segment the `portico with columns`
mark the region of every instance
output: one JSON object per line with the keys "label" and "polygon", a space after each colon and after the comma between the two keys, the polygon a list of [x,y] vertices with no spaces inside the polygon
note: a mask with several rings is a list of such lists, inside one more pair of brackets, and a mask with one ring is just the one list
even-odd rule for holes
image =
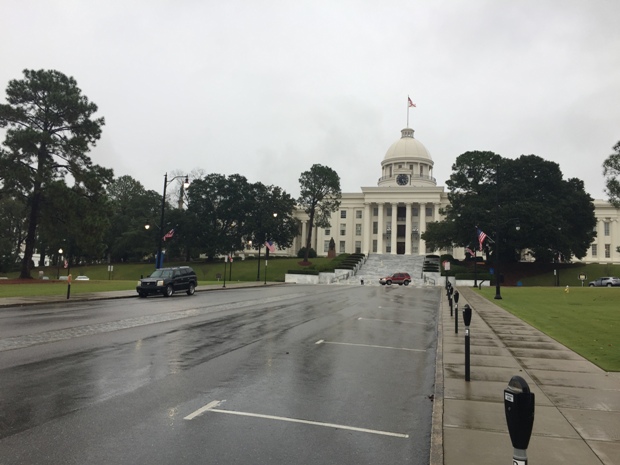
{"label": "portico with columns", "polygon": [[[314,228],[312,244],[319,256],[327,255],[329,240],[334,239],[337,253],[349,253],[411,255],[430,253],[421,235],[426,229],[427,222],[440,220],[439,210],[442,205],[447,205],[448,200],[443,188],[437,186],[433,173],[433,161],[428,151],[423,144],[414,138],[414,129],[406,128],[401,131],[401,137],[389,147],[381,162],[380,175],[376,187],[361,187],[361,193],[343,193],[339,210],[332,214],[330,228]],[[304,214],[298,214],[301,236],[300,241],[304,247],[306,241],[301,239],[307,237],[307,221]]]}

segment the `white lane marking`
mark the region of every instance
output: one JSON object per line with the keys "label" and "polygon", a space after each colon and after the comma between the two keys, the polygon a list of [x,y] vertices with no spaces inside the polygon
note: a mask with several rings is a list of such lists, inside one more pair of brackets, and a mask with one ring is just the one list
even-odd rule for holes
{"label": "white lane marking", "polygon": [[400,438],[409,438],[408,434],[399,433],[355,427],[344,425],[307,420],[285,417],[244,412],[228,410],[216,409],[209,406],[219,405],[220,401],[213,401],[206,406],[198,410],[184,419],[191,419],[190,417],[194,418],[196,415],[206,411],[225,414],[258,418],[265,419],[288,422],[305,424],[354,431]]}
{"label": "white lane marking", "polygon": [[220,405],[222,401],[213,401],[195,411],[189,415],[185,417],[184,416],[184,420],[191,420],[196,417],[200,415],[208,410],[210,410]]}
{"label": "white lane marking", "polygon": [[399,347],[382,346],[376,345],[360,344],[352,343],[336,342],[320,340],[314,344],[323,344],[342,345],[362,347],[377,348],[383,349],[400,350],[418,352],[426,352],[426,349],[415,349]]}
{"label": "white lane marking", "polygon": [[398,323],[413,324],[417,324],[416,322],[408,321],[396,320],[386,319],[370,318],[358,317],[358,320],[373,321],[378,321],[389,322]]}

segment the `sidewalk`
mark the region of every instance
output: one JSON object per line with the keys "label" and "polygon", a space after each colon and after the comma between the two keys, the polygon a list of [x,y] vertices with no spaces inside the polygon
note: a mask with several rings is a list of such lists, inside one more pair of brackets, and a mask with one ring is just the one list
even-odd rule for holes
{"label": "sidewalk", "polygon": [[[0,308],[28,305],[76,302],[82,301],[129,298],[139,298],[137,293],[135,289],[132,290],[99,292],[88,293],[71,294],[70,299],[66,300],[66,295],[48,296],[31,296],[9,297],[0,299]],[[256,282],[237,282],[227,283],[225,289],[233,289],[257,287],[264,287],[265,283],[261,280]],[[218,290],[224,290],[223,284],[201,285],[196,286],[196,292],[200,292]],[[267,282],[266,286],[281,285],[285,284],[280,282]]]}
{"label": "sidewalk", "polygon": [[[512,376],[518,375],[526,380],[535,396],[535,417],[532,435],[527,452],[529,464],[552,465],[620,465],[620,373],[607,373],[549,337],[478,295],[471,289],[459,287],[459,331],[455,335],[455,325],[444,289],[440,311],[436,389],[433,422],[431,465],[494,465],[511,463],[513,448],[508,434],[504,410],[503,392]],[[473,311],[470,329],[471,381],[465,382],[464,353],[465,329],[462,318],[462,309],[467,302]]]}

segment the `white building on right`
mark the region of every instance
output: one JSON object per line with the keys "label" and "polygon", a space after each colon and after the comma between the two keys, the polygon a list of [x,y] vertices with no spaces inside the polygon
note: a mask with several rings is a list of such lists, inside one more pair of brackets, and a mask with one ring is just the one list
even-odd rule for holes
{"label": "white building on right", "polygon": [[597,235],[586,255],[581,261],[588,263],[613,263],[620,264],[620,254],[617,250],[620,245],[620,210],[616,208],[608,202],[603,200],[594,200],[595,211],[595,215],[597,222],[596,229]]}

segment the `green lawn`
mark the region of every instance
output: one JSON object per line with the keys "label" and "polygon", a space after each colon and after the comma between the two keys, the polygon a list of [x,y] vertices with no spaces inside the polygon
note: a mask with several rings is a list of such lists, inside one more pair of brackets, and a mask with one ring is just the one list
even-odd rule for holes
{"label": "green lawn", "polygon": [[502,300],[493,300],[495,293],[495,287],[485,287],[478,293],[540,330],[607,371],[620,371],[620,288],[590,288],[572,287],[567,294],[564,288],[554,287],[501,287]]}
{"label": "green lawn", "polygon": [[[91,265],[72,268],[70,271],[74,279],[71,288],[71,294],[80,293],[135,289],[135,285],[141,276],[148,276],[154,269],[153,264],[135,264],[115,264],[112,272],[108,272],[107,265]],[[0,283],[0,298],[5,297],[52,295],[66,295],[67,287],[66,281],[55,281],[58,271],[56,267],[36,268],[32,273],[33,278],[38,276],[38,270],[43,271],[44,275],[50,277],[50,281],[44,281],[34,278],[32,284],[4,284]],[[231,272],[230,263],[226,264],[226,282],[243,282],[256,281],[258,272],[258,259],[234,260]],[[189,264],[196,272],[199,285],[223,283],[225,267],[223,262],[215,263],[193,262]],[[298,264],[302,260],[298,258],[278,258],[268,260],[267,275],[267,281],[283,282],[285,273],[289,270],[306,268]],[[310,259],[312,265],[317,266],[328,263],[332,259],[324,258]],[[260,282],[265,280],[265,264],[262,258],[260,264]],[[87,275],[91,281],[75,281],[77,275]],[[15,272],[5,275],[10,278],[16,278],[19,273]],[[167,266],[179,266],[187,263],[171,263]],[[60,269],[60,275],[67,275],[67,270]]]}

